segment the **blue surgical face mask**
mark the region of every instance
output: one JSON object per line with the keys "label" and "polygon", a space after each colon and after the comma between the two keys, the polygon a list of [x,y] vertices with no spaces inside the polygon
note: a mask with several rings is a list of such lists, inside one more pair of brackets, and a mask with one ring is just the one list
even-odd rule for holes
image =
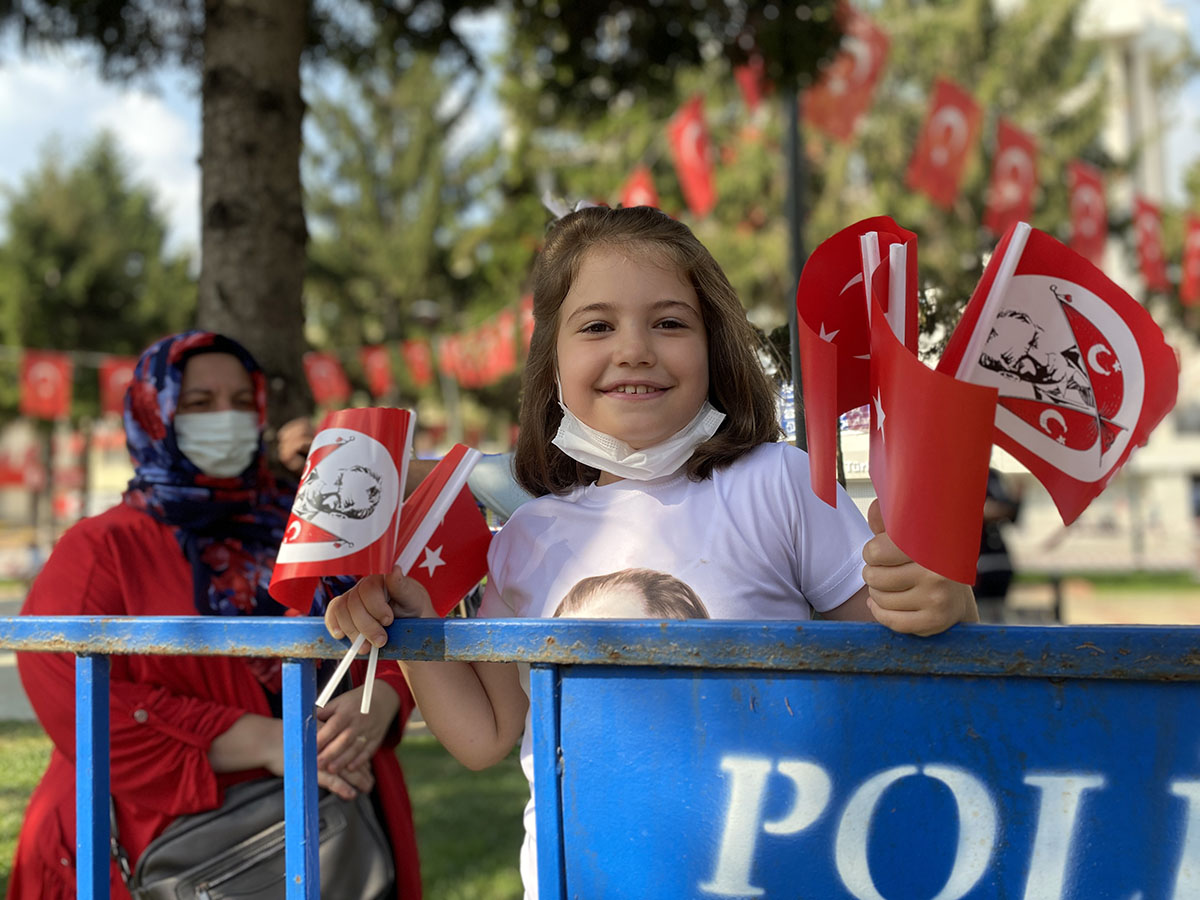
{"label": "blue surgical face mask", "polygon": [[238,410],[224,410],[215,412],[184,413],[175,415],[174,424],[176,443],[180,452],[204,474],[218,478],[230,478],[239,476],[254,462],[260,443],[260,436],[257,413]]}

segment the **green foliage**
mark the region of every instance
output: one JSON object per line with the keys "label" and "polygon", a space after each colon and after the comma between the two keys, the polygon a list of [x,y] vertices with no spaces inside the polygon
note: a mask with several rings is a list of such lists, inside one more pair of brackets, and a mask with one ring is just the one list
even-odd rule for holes
{"label": "green foliage", "polygon": [[[104,133],[69,164],[53,149],[47,152],[41,167],[7,198],[5,241],[0,247],[0,343],[11,346],[124,354],[135,354],[161,335],[187,327],[192,321],[196,292],[187,257],[173,255],[165,249],[166,224],[151,190],[133,182],[111,136]],[[77,378],[76,411],[95,413],[98,390],[95,378]],[[0,393],[0,408],[16,406],[15,376]]]}
{"label": "green foliage", "polygon": [[0,896],[6,895],[18,836],[30,795],[49,763],[51,744],[39,724],[31,722],[0,722],[0,759],[4,759],[3,776],[0,780]]}

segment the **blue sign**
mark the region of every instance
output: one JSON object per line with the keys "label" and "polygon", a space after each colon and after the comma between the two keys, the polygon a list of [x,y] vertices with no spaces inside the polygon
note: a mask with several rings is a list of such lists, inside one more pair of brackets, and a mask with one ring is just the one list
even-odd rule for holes
{"label": "blue sign", "polygon": [[567,897],[710,898],[857,898],[861,900],[956,900],[963,898],[1107,898],[1129,900],[1200,897],[1200,689],[1198,684],[927,676],[651,671],[575,667],[561,681],[562,808]]}

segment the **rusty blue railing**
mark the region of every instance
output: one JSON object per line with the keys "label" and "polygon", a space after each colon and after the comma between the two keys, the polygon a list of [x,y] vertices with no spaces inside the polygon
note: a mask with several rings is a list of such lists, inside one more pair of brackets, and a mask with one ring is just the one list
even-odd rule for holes
{"label": "rusty blue railing", "polygon": [[[807,623],[420,620],[394,623],[383,658],[519,661],[530,666],[540,894],[544,898],[630,896],[643,898],[817,896],[878,900],[986,898],[1200,897],[1200,647],[1200,629],[1163,627],[961,627],[929,640],[896,635],[875,625]],[[17,617],[0,620],[0,648],[77,654],[78,896],[84,900],[109,896],[108,656],[123,654],[274,656],[284,658],[285,812],[289,900],[319,896],[313,667],[305,659],[341,657],[345,644],[329,639],[320,621],[287,619]]]}

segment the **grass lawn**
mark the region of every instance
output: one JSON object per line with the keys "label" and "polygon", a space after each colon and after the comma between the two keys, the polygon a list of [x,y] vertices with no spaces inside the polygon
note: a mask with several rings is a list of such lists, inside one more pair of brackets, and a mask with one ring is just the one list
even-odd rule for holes
{"label": "grass lawn", "polygon": [[[528,790],[514,754],[502,764],[483,772],[470,772],[452,759],[430,735],[406,736],[399,753],[411,794],[420,848],[425,896],[431,900],[518,900],[522,896],[517,861],[522,834],[521,817]],[[6,893],[18,833],[30,793],[47,765],[51,744],[36,723],[0,722],[0,844],[0,898]]]}

